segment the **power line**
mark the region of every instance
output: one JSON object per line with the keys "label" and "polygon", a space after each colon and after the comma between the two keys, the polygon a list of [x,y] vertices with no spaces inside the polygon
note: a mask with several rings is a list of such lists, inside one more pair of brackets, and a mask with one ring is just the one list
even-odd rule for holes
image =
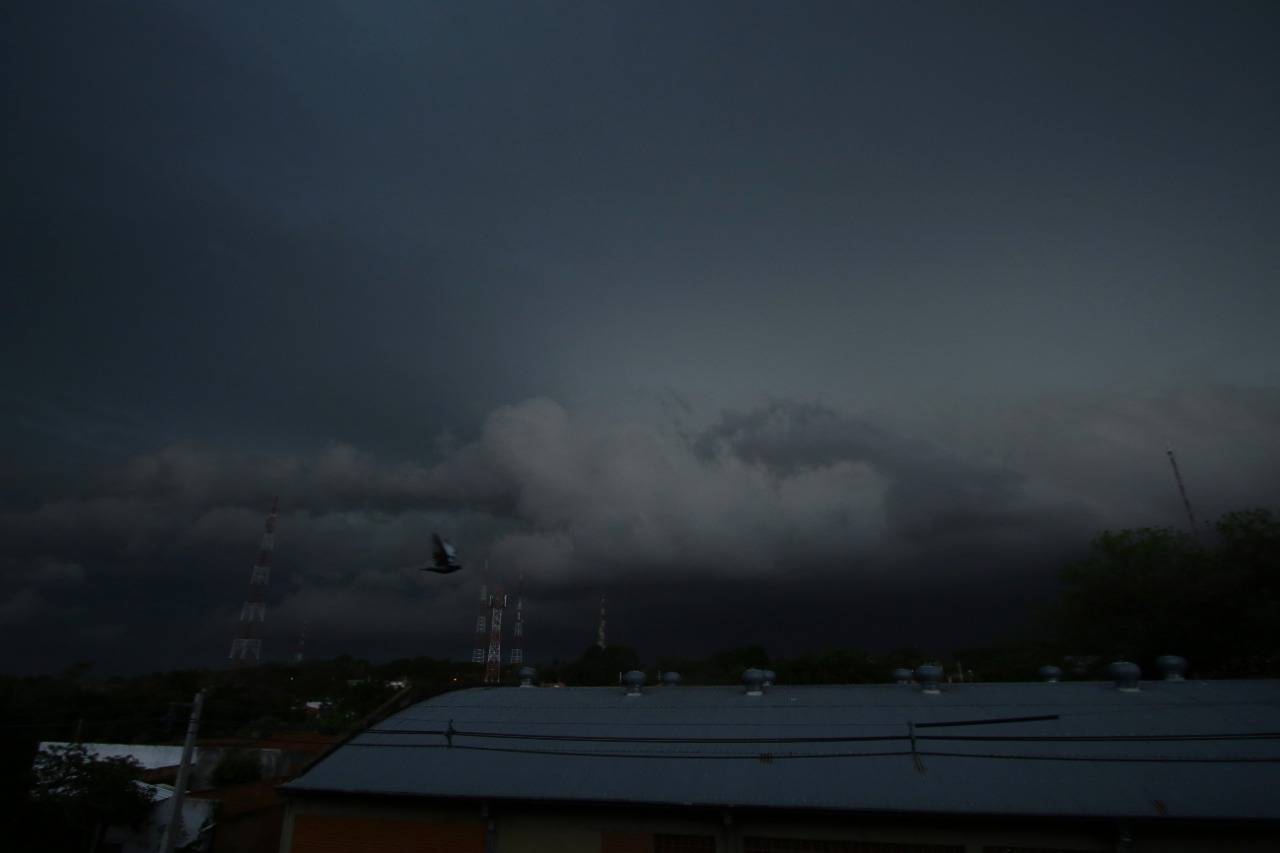
{"label": "power line", "polygon": [[933,741],[1051,743],[1061,742],[1090,743],[1126,742],[1131,743],[1228,741],[1280,740],[1280,732],[1202,733],[1155,735],[1027,735],[993,736],[971,735],[913,735],[908,734],[876,735],[769,737],[710,737],[706,736],[672,737],[617,735],[566,734],[480,731],[451,728],[445,729],[368,729],[364,735],[469,737],[483,739],[597,743],[658,744],[802,744],[888,742],[912,740]]}
{"label": "power line", "polygon": [[763,756],[770,758],[880,757],[908,755],[913,754],[908,750],[899,750],[876,752],[818,753],[709,752],[687,751],[640,752],[622,751],[532,749],[526,748],[473,745],[421,744],[387,744],[352,742],[347,746],[374,748],[401,748],[459,750],[556,756],[627,758],[688,759],[712,759],[716,760],[745,759],[759,760]]}
{"label": "power line", "polygon": [[619,758],[697,760],[756,760],[768,763],[775,760],[853,758],[872,758],[906,756],[992,760],[1025,760],[1115,763],[1194,763],[1199,764],[1280,763],[1280,757],[1097,756],[979,753],[898,750],[874,752],[691,752],[673,751],[655,752],[563,750],[471,745],[423,744],[395,744],[350,742],[350,747],[381,748],[463,750],[563,757]]}
{"label": "power line", "polygon": [[821,743],[895,741],[908,739],[906,735],[872,735],[845,737],[839,736],[817,737],[753,737],[728,738],[710,737],[653,737],[569,734],[563,735],[555,734],[487,732],[459,730],[406,730],[370,729],[366,734],[391,735],[451,735],[455,737],[471,737],[487,739],[502,739],[568,742],[644,743],[665,744],[756,744]]}
{"label": "power line", "polygon": [[[799,710],[866,709],[870,707],[867,702],[811,703],[789,702],[785,704],[764,702],[748,705],[715,707],[717,712],[740,711],[750,713],[764,713],[786,709],[789,713]],[[1244,707],[1278,707],[1280,703],[1264,701],[1148,701],[1144,699],[1139,709],[1168,708]],[[596,713],[613,709],[608,705],[579,703],[575,704],[540,704],[535,707],[539,711],[560,711],[575,710]],[[491,712],[504,708],[491,702],[435,704],[431,709],[445,716],[457,709],[480,709]],[[1113,708],[1107,707],[1074,711],[1057,716],[1078,716],[1113,713],[1133,713],[1134,707],[1127,705],[1117,705]],[[643,707],[629,708],[631,712],[676,711],[688,712],[692,709],[689,705],[650,704],[646,702]],[[1060,707],[1051,701],[1022,703],[1000,702],[1004,706],[1012,708],[1043,709],[1047,707]],[[877,703],[873,707],[885,710],[900,709],[919,712],[920,703]],[[530,706],[507,706],[513,713],[535,709]],[[954,706],[972,709],[982,707],[977,704]],[[684,686],[676,689],[683,691],[702,688]],[[863,687],[874,685],[853,685]],[[555,688],[545,688],[549,692]]]}
{"label": "power line", "polygon": [[1015,760],[1058,761],[1114,763],[1221,763],[1225,764],[1244,763],[1280,763],[1280,756],[1260,757],[1199,757],[1177,756],[1080,756],[977,753],[924,751],[917,753],[924,757],[944,757]]}

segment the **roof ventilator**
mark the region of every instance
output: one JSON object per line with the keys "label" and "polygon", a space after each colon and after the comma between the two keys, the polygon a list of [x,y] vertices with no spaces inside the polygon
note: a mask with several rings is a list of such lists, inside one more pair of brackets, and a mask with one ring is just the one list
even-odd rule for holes
{"label": "roof ventilator", "polygon": [[1188,664],[1184,657],[1173,655],[1165,655],[1157,658],[1156,663],[1163,675],[1164,681],[1184,681]]}
{"label": "roof ventilator", "polygon": [[681,677],[679,673],[674,671],[667,671],[662,674],[661,681],[664,686],[672,687],[679,686],[681,682]]}
{"label": "roof ventilator", "polygon": [[1122,692],[1138,692],[1141,670],[1137,664],[1127,661],[1116,661],[1108,666],[1108,672],[1115,682],[1116,688]]}
{"label": "roof ventilator", "polygon": [[627,688],[626,693],[627,696],[638,696],[642,695],[646,677],[642,671],[636,670],[631,670],[624,675],[623,680]]}
{"label": "roof ventilator", "polygon": [[532,667],[526,666],[519,669],[518,674],[520,681],[520,687],[535,687],[534,681],[536,677],[536,670]]}
{"label": "roof ventilator", "polygon": [[1060,681],[1063,675],[1063,671],[1060,667],[1052,665],[1046,665],[1039,668],[1038,675],[1041,681],[1048,683],[1056,683]]}
{"label": "roof ventilator", "polygon": [[773,687],[777,678],[775,671],[765,669],[763,672],[763,680],[762,685],[765,690]]}
{"label": "roof ventilator", "polygon": [[910,668],[900,667],[893,670],[892,677],[896,684],[901,685],[910,685],[913,679],[913,673]]}
{"label": "roof ventilator", "polygon": [[762,686],[765,679],[765,672],[756,668],[749,668],[743,672],[742,679],[746,688],[746,695],[757,696],[762,695],[763,691]]}
{"label": "roof ventilator", "polygon": [[916,668],[915,673],[917,679],[921,685],[922,692],[926,694],[936,694],[940,693],[939,682],[943,672],[940,666],[929,664],[925,664]]}

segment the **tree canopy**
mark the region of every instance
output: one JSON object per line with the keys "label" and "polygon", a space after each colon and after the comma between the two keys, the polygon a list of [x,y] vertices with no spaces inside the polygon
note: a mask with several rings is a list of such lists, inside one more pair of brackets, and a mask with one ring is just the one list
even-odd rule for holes
{"label": "tree canopy", "polygon": [[1094,655],[1107,660],[1121,657],[1148,664],[1161,654],[1181,654],[1189,658],[1198,675],[1212,677],[1275,675],[1280,654],[1280,521],[1268,510],[1257,509],[1228,514],[1220,519],[1210,533],[1201,537],[1165,528],[1145,528],[1103,532],[1094,541],[1087,557],[1067,567],[1054,630],[1063,651]]}
{"label": "tree canopy", "polygon": [[39,835],[42,849],[59,850],[86,849],[106,825],[138,826],[149,815],[153,801],[148,790],[135,782],[141,775],[142,767],[130,757],[97,758],[81,744],[49,745],[37,754],[34,766],[35,783],[29,794],[29,808],[23,817]]}

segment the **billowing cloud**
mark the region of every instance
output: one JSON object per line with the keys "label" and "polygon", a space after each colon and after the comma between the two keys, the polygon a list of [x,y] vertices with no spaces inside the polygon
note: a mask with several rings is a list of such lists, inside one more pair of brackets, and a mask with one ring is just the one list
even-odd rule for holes
{"label": "billowing cloud", "polygon": [[[230,630],[271,495],[281,496],[272,624],[295,631],[304,620],[389,654],[412,637],[433,637],[455,656],[465,642],[478,581],[523,578],[550,618],[578,619],[601,590],[624,591],[633,608],[656,606],[673,590],[719,590],[722,600],[748,600],[751,588],[804,598],[804,589],[866,603],[891,586],[1001,595],[998,589],[1050,584],[1053,570],[1100,526],[1181,521],[1157,428],[1186,449],[1204,500],[1218,512],[1266,499],[1275,481],[1280,406],[1274,393],[1208,389],[1136,400],[1120,397],[1064,398],[986,414],[957,414],[951,437],[905,432],[824,405],[778,401],[750,410],[722,414],[700,429],[584,415],[544,398],[496,409],[470,441],[439,442],[436,459],[389,462],[353,447],[337,444],[308,457],[275,458],[183,444],[138,457],[93,481],[83,494],[0,516],[7,620],[32,620],[40,608],[84,604],[88,595],[112,601],[143,583],[173,589],[212,638]],[[419,572],[432,530],[456,540],[471,568],[446,579]]]}

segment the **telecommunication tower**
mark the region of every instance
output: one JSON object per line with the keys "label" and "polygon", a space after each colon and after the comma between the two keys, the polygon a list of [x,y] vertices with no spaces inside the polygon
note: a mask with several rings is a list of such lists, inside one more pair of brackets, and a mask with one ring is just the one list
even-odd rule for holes
{"label": "telecommunication tower", "polygon": [[294,656],[294,664],[301,664],[304,660],[306,641],[307,637],[308,623],[305,619],[302,624]]}
{"label": "telecommunication tower", "polygon": [[523,620],[522,610],[523,596],[523,574],[521,573],[518,583],[516,601],[515,620],[512,635],[512,647],[509,653],[509,662],[512,666],[524,663]]}
{"label": "telecommunication tower", "polygon": [[484,684],[496,684],[500,683],[502,661],[501,656],[503,614],[507,603],[507,597],[499,586],[490,598],[489,627],[488,649],[485,660]]}
{"label": "telecommunication tower", "polygon": [[606,647],[606,598],[602,593],[600,604],[600,611],[597,636],[596,645],[603,651]]}
{"label": "telecommunication tower", "polygon": [[271,561],[274,545],[274,534],[277,520],[278,498],[274,501],[265,523],[265,528],[256,562],[252,567],[248,594],[242,608],[237,632],[228,658],[237,666],[256,664],[261,660],[261,636],[265,615],[266,590],[269,582]]}
{"label": "telecommunication tower", "polygon": [[471,659],[473,663],[484,663],[488,636],[488,619],[489,599],[486,585],[480,587],[478,611],[475,628],[475,643]]}

